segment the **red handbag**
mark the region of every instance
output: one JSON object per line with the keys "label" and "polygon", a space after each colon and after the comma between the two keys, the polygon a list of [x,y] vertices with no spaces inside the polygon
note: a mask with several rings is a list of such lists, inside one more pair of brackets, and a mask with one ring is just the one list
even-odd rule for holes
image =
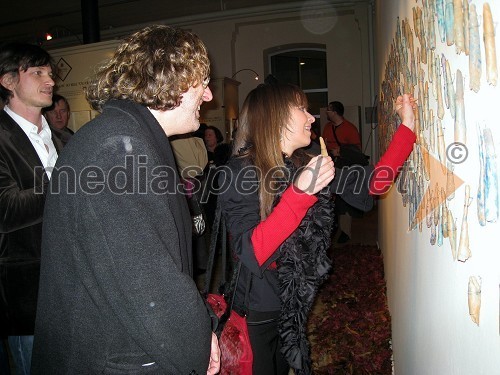
{"label": "red handbag", "polygon": [[[219,344],[221,351],[221,366],[220,375],[252,375],[253,355],[247,326],[246,317],[240,316],[236,311],[231,310],[229,318],[226,321],[219,338]],[[216,314],[220,319],[227,309],[227,304],[223,296],[218,294],[209,294],[207,300]]]}
{"label": "red handbag", "polygon": [[219,338],[219,345],[221,352],[221,360],[220,375],[252,375],[253,355],[247,325],[246,317],[239,315],[236,311],[232,309],[232,303],[241,267],[241,262],[238,263],[237,268],[233,274],[233,280],[228,284],[234,289],[225,291],[231,297],[227,301],[223,294],[208,293],[211,282],[212,272],[215,255],[217,251],[216,248],[219,229],[221,229],[222,279],[219,290],[223,290],[226,285],[226,266],[227,256],[225,223],[221,216],[221,209],[219,203],[216,210],[211,239],[209,254],[206,272],[204,294],[208,303],[219,319],[219,324],[215,333]]}

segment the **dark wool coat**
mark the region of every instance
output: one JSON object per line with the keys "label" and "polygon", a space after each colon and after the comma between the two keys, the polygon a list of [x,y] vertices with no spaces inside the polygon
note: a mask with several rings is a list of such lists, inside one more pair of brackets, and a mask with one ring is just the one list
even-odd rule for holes
{"label": "dark wool coat", "polygon": [[192,277],[191,222],[185,197],[178,192],[181,186],[170,144],[159,124],[147,108],[132,102],[119,100],[107,102],[102,113],[76,133],[60,155],[53,175],[44,218],[40,286],[32,364],[32,374],[143,374],[205,374],[208,367],[211,344],[211,317]]}
{"label": "dark wool coat", "polygon": [[[12,335],[33,335],[34,330],[40,261],[42,219],[45,197],[42,193],[44,183],[48,182],[42,163],[25,132],[5,111],[1,109],[0,114],[0,337]],[[54,144],[58,150],[58,144],[53,137]]]}

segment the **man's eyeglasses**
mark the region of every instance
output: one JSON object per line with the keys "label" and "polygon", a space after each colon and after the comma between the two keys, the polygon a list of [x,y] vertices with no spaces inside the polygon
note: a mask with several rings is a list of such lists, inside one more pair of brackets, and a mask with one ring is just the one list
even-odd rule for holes
{"label": "man's eyeglasses", "polygon": [[208,77],[204,79],[202,83],[203,90],[204,88],[205,90],[208,86],[210,81],[210,77]]}

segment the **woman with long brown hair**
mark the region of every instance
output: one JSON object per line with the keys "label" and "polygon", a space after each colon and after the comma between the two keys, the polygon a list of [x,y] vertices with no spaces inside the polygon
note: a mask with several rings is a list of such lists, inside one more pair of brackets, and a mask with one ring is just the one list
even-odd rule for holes
{"label": "woman with long brown hair", "polygon": [[[227,224],[233,250],[242,265],[237,283],[233,309],[246,315],[254,358],[253,374],[287,374],[290,367],[294,368],[296,374],[307,374],[311,372],[308,343],[305,330],[307,318],[318,287],[327,276],[330,266],[328,255],[333,219],[332,193],[341,194],[362,208],[370,209],[372,200],[369,190],[377,180],[377,169],[372,166],[358,168],[358,172],[346,174],[335,169],[330,156],[310,156],[302,148],[310,143],[311,128],[314,118],[307,110],[307,98],[301,89],[290,84],[262,84],[249,93],[243,105],[237,134],[234,142],[233,155],[219,180],[221,209]],[[395,171],[410,154],[415,138],[413,131],[414,114],[409,95],[399,98],[398,114],[406,126],[400,126],[387,153],[376,167],[384,166],[384,174],[389,169]],[[361,189],[355,191],[357,184]]]}

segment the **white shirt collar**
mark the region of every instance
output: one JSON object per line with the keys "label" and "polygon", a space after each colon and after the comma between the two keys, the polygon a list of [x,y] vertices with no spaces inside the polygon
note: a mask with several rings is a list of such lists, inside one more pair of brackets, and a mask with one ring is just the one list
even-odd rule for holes
{"label": "white shirt collar", "polygon": [[[28,137],[34,133],[38,133],[38,126],[32,123],[16,113],[6,105],[4,109],[22,129]],[[42,121],[42,129],[40,133],[44,132],[50,134],[51,134],[49,125],[44,116],[40,114]]]}
{"label": "white shirt collar", "polygon": [[48,177],[51,178],[52,169],[55,165],[58,154],[52,139],[52,134],[49,126],[45,118],[42,115],[42,128],[40,132],[38,132],[38,126],[37,126],[14,112],[7,106],[5,108],[6,113],[15,121],[27,136],[44,167]]}

